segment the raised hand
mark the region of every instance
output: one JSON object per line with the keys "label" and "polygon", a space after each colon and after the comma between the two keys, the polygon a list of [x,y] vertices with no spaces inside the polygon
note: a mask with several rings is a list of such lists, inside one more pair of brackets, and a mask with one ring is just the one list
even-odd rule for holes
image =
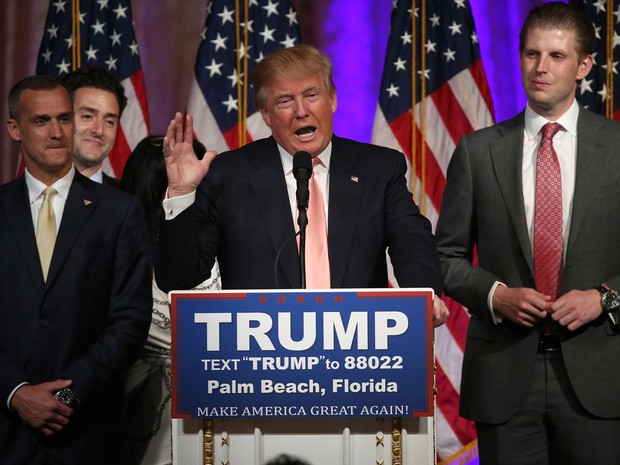
{"label": "raised hand", "polygon": [[211,162],[218,154],[212,150],[206,152],[202,160],[198,159],[193,149],[193,120],[190,114],[184,117],[181,113],[177,112],[174,119],[169,124],[163,143],[163,150],[168,179],[168,197],[171,198],[176,196],[185,195],[195,191],[198,185],[207,173]]}

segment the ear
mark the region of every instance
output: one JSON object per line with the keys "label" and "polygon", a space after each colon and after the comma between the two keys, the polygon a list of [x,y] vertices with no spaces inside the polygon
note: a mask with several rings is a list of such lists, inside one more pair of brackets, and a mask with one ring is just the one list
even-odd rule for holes
{"label": "ear", "polygon": [[264,108],[259,108],[259,110],[261,114],[263,119],[267,126],[271,128],[271,122],[268,110]]}
{"label": "ear", "polygon": [[332,96],[331,97],[331,105],[332,113],[333,115],[336,111],[337,107],[337,96],[336,91],[334,91]]}
{"label": "ear", "polygon": [[593,66],[593,59],[592,55],[588,55],[580,61],[579,66],[577,77],[577,80],[581,80],[586,77],[589,73]]}
{"label": "ear", "polygon": [[16,141],[21,141],[21,137],[19,129],[17,122],[14,118],[9,118],[11,119],[8,119],[6,124],[7,126],[7,130],[11,138]]}

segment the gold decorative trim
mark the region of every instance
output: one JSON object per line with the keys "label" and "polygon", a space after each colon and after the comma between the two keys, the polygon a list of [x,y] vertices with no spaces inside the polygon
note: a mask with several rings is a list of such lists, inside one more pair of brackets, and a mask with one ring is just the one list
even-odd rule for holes
{"label": "gold decorative trim", "polygon": [[203,461],[204,465],[215,465],[215,449],[214,445],[215,441],[214,424],[213,419],[207,419],[203,421],[203,448],[204,454]]}
{"label": "gold decorative trim", "polygon": [[391,434],[392,442],[391,450],[392,460],[392,465],[402,465],[402,418],[392,418],[392,430]]}

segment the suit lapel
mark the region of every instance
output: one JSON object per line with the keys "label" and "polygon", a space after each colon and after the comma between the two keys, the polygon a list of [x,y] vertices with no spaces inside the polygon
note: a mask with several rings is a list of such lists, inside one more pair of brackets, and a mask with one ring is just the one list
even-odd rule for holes
{"label": "suit lapel", "polygon": [[249,177],[262,218],[273,248],[276,254],[285,242],[290,239],[279,259],[279,264],[288,280],[288,283],[279,283],[281,287],[300,287],[300,275],[298,253],[296,241],[292,238],[296,232],[291,215],[288,193],[277,146],[272,137],[266,139],[262,150],[258,150],[249,157],[256,167],[256,174]]}
{"label": "suit lapel", "polygon": [[585,215],[593,191],[598,179],[594,174],[595,160],[602,162],[608,149],[609,139],[599,134],[600,128],[591,120],[589,112],[580,108],[577,130],[577,144],[576,175],[575,184],[567,249],[567,260],[576,240]]}
{"label": "suit lapel", "polygon": [[499,126],[499,136],[490,143],[490,150],[491,158],[498,184],[503,196],[507,211],[512,223],[525,259],[533,274],[533,255],[527,227],[524,205],[522,182],[522,167],[523,151],[524,117],[523,113]]}
{"label": "suit lapel", "polygon": [[76,170],[75,177],[72,183],[64,209],[48,275],[47,285],[51,284],[60,272],[72,248],[80,234],[85,224],[97,207],[99,199],[98,184],[88,180]]}
{"label": "suit lapel", "polygon": [[357,161],[355,155],[343,149],[341,140],[334,136],[332,140],[332,150],[329,171],[328,248],[329,252],[331,283],[332,288],[342,287],[345,272],[356,227],[360,206],[364,179],[363,174],[355,170]]}
{"label": "suit lapel", "polygon": [[14,182],[5,186],[7,195],[0,196],[0,200],[6,213],[9,227],[15,240],[15,245],[24,258],[24,263],[38,289],[42,291],[44,287],[44,283],[36,241],[31,210],[30,211],[28,192],[24,177],[22,176]]}

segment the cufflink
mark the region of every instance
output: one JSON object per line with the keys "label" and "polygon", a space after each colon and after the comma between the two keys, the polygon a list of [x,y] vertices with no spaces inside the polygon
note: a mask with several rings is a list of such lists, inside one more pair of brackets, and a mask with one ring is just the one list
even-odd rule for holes
{"label": "cufflink", "polygon": [[66,388],[61,390],[56,393],[56,397],[58,401],[74,409],[76,409],[80,404],[78,399],[70,388]]}

